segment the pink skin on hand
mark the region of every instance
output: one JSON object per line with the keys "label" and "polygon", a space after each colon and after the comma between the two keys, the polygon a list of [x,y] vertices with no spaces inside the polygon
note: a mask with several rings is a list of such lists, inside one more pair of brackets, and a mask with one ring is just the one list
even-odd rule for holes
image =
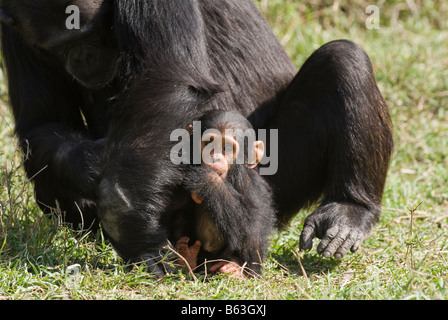
{"label": "pink skin on hand", "polygon": [[229,279],[235,278],[240,279],[244,279],[243,268],[242,268],[237,264],[233,262],[220,262],[210,268],[210,272],[213,272],[218,271],[224,274],[227,274]]}
{"label": "pink skin on hand", "polygon": [[[201,242],[197,241],[191,246],[188,245],[191,238],[185,237],[181,237],[176,244],[176,249],[179,254],[185,259],[193,270],[197,267],[197,257],[201,247]],[[242,272],[242,268],[237,264],[233,262],[221,262],[214,265],[210,268],[210,272],[214,272],[218,271],[225,274],[228,274],[228,278],[234,278],[243,279],[244,277]],[[177,263],[181,266],[186,266],[184,259],[178,258]]]}
{"label": "pink skin on hand", "polygon": [[[197,266],[197,257],[201,247],[201,241],[196,241],[192,246],[188,246],[190,238],[186,237],[181,237],[176,244],[176,249],[179,254],[186,260],[192,269],[195,269]],[[186,264],[184,260],[180,258],[179,258],[177,262],[178,264],[182,266],[186,266]]]}

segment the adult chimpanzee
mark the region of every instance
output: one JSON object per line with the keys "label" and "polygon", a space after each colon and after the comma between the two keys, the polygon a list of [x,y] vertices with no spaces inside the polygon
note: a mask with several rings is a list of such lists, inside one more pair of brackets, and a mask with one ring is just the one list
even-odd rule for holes
{"label": "adult chimpanzee", "polygon": [[[100,158],[108,125],[108,114],[114,97],[126,80],[118,75],[119,50],[115,39],[110,32],[114,23],[112,3],[99,1],[50,1],[0,0],[1,33],[3,57],[8,76],[9,94],[16,125],[15,129],[26,160],[24,166],[29,177],[33,177],[37,202],[44,212],[54,212],[53,208],[58,208],[65,216],[65,220],[76,225],[83,223],[87,228],[96,220],[98,180],[100,169]],[[80,8],[81,29],[66,30],[66,6],[72,3]]]}
{"label": "adult chimpanzee", "polygon": [[[166,231],[163,222],[164,212],[176,205],[176,191],[183,179],[184,169],[169,162],[169,132],[175,128],[183,128],[203,110],[223,108],[240,111],[255,127],[279,129],[279,171],[269,178],[275,193],[279,221],[284,225],[301,208],[322,198],[321,206],[306,219],[301,237],[301,249],[310,249],[315,236],[322,239],[317,251],[325,255],[340,258],[350,250],[355,251],[379,217],[381,200],[392,146],[391,123],[384,101],[377,87],[369,58],[361,48],[349,41],[335,41],[321,47],[305,63],[296,76],[296,70],[264,19],[250,0],[173,0],[167,1],[87,0],[0,0],[0,16],[2,20],[2,48],[8,76],[10,97],[20,143],[27,155],[26,172],[34,180],[37,200],[43,209],[58,207],[65,213],[66,221],[86,224],[99,217],[112,242],[124,258],[133,260],[152,259],[166,242]],[[65,30],[65,5],[79,5],[81,13],[81,29]],[[100,163],[105,138],[107,146],[105,161]],[[159,100],[155,94],[160,91],[166,92]],[[97,216],[97,203],[102,206]]]}
{"label": "adult chimpanzee", "polygon": [[[204,114],[199,120],[200,127],[191,126],[191,131],[197,131],[198,141],[193,141],[193,146],[201,155],[201,164],[191,166],[185,178],[184,186],[196,205],[193,211],[187,212],[182,208],[168,220],[181,219],[178,230],[174,230],[170,235],[180,254],[186,258],[188,263],[196,265],[197,261],[224,259],[226,262],[212,263],[206,267],[210,270],[231,271],[235,277],[242,276],[241,266],[245,265],[245,274],[260,273],[261,263],[266,255],[268,237],[274,229],[275,221],[275,212],[272,202],[272,193],[269,185],[259,174],[256,167],[264,153],[264,143],[255,139],[256,135],[249,121],[238,112],[214,110]],[[169,225],[168,230],[178,227]],[[191,238],[193,245],[188,246]]]}

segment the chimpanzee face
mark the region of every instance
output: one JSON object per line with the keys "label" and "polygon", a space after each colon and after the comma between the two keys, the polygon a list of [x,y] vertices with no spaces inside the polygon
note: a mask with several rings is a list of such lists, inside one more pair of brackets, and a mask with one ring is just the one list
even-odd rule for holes
{"label": "chimpanzee face", "polygon": [[204,149],[209,149],[208,155],[210,155],[211,159],[221,156],[229,163],[234,163],[238,155],[240,146],[234,137],[229,135],[223,135],[215,133],[209,132],[202,136],[202,144],[201,149],[204,154]]}
{"label": "chimpanzee face", "polygon": [[203,135],[201,148],[203,165],[209,167],[218,173],[221,177],[225,178],[229,169],[235,162],[240,150],[239,144],[233,136],[227,135],[221,135],[221,133],[209,132]]}
{"label": "chimpanzee face", "polygon": [[66,70],[70,74],[83,85],[90,88],[101,87],[107,84],[115,77],[119,56],[119,52],[113,34],[113,16],[111,0],[48,0],[44,1],[28,0],[0,0],[0,19],[6,24],[15,30],[30,45],[53,55],[64,62]]}
{"label": "chimpanzee face", "polygon": [[[263,141],[255,141],[247,146],[249,150],[244,150],[244,136],[237,130],[235,135],[233,129],[228,129],[223,132],[215,129],[210,129],[205,131],[202,137],[201,147],[202,157],[202,166],[210,168],[219,174],[222,178],[226,178],[231,166],[238,163],[237,159],[240,154],[243,155],[243,162],[249,169],[253,169],[260,161],[264,154],[264,145]],[[251,154],[251,158],[245,156]]]}

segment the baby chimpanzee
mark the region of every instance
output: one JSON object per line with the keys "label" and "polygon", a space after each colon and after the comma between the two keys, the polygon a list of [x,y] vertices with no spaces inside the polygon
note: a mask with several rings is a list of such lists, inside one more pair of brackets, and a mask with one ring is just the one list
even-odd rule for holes
{"label": "baby chimpanzee", "polygon": [[[177,240],[176,249],[194,269],[197,265],[197,260],[224,260],[207,268],[212,272],[219,270],[224,273],[232,273],[232,276],[239,277],[252,271],[258,274],[261,270],[261,263],[266,255],[268,238],[274,228],[275,220],[271,189],[266,181],[259,175],[257,165],[264,154],[264,143],[256,140],[255,132],[247,119],[237,112],[216,110],[205,113],[189,130],[193,138],[193,152],[200,152],[202,156],[200,165],[192,165],[184,186],[195,204],[192,213],[190,225],[193,229]],[[202,141],[194,141],[199,131]],[[195,126],[200,122],[200,128]]]}

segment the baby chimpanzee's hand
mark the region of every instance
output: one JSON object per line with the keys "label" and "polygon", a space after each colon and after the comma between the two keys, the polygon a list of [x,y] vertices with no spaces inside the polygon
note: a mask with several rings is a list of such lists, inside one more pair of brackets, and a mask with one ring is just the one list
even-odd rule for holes
{"label": "baby chimpanzee's hand", "polygon": [[234,262],[221,262],[215,265],[214,265],[210,268],[210,272],[213,272],[218,271],[224,274],[227,274],[229,279],[233,278],[244,279],[243,268]]}
{"label": "baby chimpanzee's hand", "polygon": [[[191,246],[188,245],[190,240],[190,238],[186,237],[181,237],[176,244],[176,249],[179,254],[186,260],[192,269],[195,269],[197,266],[197,257],[201,247],[201,242],[197,241]],[[186,264],[184,260],[180,258],[179,258],[177,262],[178,264],[182,266],[186,266]]]}

